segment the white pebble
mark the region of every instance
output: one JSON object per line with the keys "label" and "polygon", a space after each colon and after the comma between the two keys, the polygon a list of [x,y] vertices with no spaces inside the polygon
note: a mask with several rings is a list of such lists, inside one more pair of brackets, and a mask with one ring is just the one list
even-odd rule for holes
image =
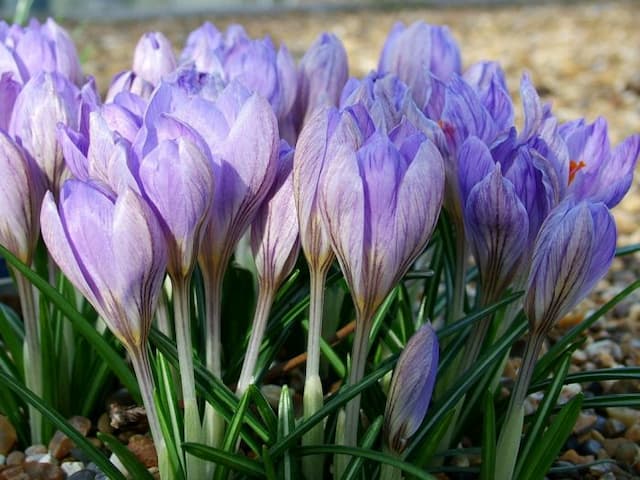
{"label": "white pebble", "polygon": [[61,464],[61,468],[66,474],[67,478],[79,471],[84,469],[84,464],[81,462],[65,462]]}

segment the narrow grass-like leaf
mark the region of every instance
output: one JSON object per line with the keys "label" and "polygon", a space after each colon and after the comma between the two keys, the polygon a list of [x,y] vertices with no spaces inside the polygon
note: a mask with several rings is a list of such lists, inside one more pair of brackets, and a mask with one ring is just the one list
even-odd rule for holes
{"label": "narrow grass-like leaf", "polygon": [[376,312],[372,322],[372,326],[371,331],[369,337],[369,344],[373,345],[380,329],[389,310],[391,306],[397,297],[400,287],[395,287],[386,298]]}
{"label": "narrow grass-like leaf", "polygon": [[438,423],[433,426],[429,434],[419,448],[419,464],[424,465],[430,464],[432,458],[437,455],[437,451],[440,446],[442,440],[449,429],[452,421],[455,415],[455,410],[451,409],[442,416]]}
{"label": "narrow grass-like leaf", "polygon": [[[287,386],[284,385],[281,391],[278,408],[278,425],[277,440],[283,440],[295,430],[295,423],[291,396]],[[284,480],[293,480],[298,478],[296,465],[289,450],[288,449],[283,452],[281,463],[280,473],[280,477]]]}
{"label": "narrow grass-like leaf", "polygon": [[257,386],[252,384],[248,389],[252,401],[259,415],[264,422],[266,427],[271,433],[272,438],[277,437],[278,419],[276,415],[268,401]]}
{"label": "narrow grass-like leaf", "polygon": [[[183,430],[182,417],[178,412],[177,398],[172,370],[165,357],[161,352],[157,352],[155,356],[155,366],[154,370],[156,379],[157,390],[156,403],[161,406],[158,410],[162,411],[163,422],[167,431],[164,435],[165,437],[169,436],[173,439],[181,439]],[[170,462],[174,461],[180,463],[176,446],[172,442],[171,453],[176,457],[172,460],[170,457]],[[182,465],[183,469],[186,466]]]}
{"label": "narrow grass-like leaf", "polygon": [[274,464],[269,454],[268,446],[263,444],[262,453],[262,457],[265,470],[265,475],[267,480],[278,480]]}
{"label": "narrow grass-like leaf", "polygon": [[[600,369],[569,374],[565,378],[563,384],[580,383],[587,383],[608,381],[617,380],[637,380],[640,376],[640,367],[619,367],[615,368]],[[551,384],[553,380],[545,380],[531,385],[528,391],[533,392],[543,390]]]}
{"label": "narrow grass-like leaf", "polygon": [[18,270],[54,305],[58,308],[73,325],[74,329],[89,341],[96,351],[100,355],[131,394],[140,399],[139,388],[135,377],[122,358],[102,337],[95,329],[71,304],[44,279],[35,272],[21,262],[5,248],[0,245],[0,253],[14,268]]}
{"label": "narrow grass-like leaf", "polygon": [[[372,447],[377,439],[383,424],[383,416],[379,415],[372,423],[364,434],[360,443],[360,448],[373,451]],[[349,463],[341,479],[342,480],[355,480],[359,478],[360,474],[365,458],[358,456],[354,456]]]}
{"label": "narrow grass-like leaf", "polygon": [[583,408],[600,408],[619,407],[640,408],[640,393],[630,393],[628,394],[620,394],[604,395],[587,398],[583,402]]}
{"label": "narrow grass-like leaf", "polygon": [[98,432],[97,435],[98,439],[102,441],[118,458],[131,476],[133,478],[143,480],[153,480],[153,476],[131,451],[116,438],[106,433]]}
{"label": "narrow grass-like leaf", "polygon": [[480,475],[480,480],[493,480],[495,476],[496,448],[496,427],[495,410],[493,394],[490,390],[486,390],[484,401],[483,433],[482,440],[482,461]]}
{"label": "narrow grass-like leaf", "polygon": [[552,421],[539,442],[531,452],[523,466],[520,479],[523,480],[542,480],[557,457],[558,453],[568,438],[579,415],[582,406],[583,394],[578,394],[569,401]]}
{"label": "narrow grass-like leaf", "polygon": [[19,372],[23,372],[23,357],[24,327],[17,313],[7,306],[0,303],[0,334],[4,344],[3,346],[10,354]]}
{"label": "narrow grass-like leaf", "polygon": [[422,480],[436,480],[433,476],[414,465],[401,460],[396,457],[381,452],[355,447],[349,447],[338,445],[318,445],[316,446],[311,446],[297,447],[293,449],[293,453],[299,456],[314,455],[320,454],[349,455],[371,460],[391,465]]}
{"label": "narrow grass-like leaf", "polygon": [[291,448],[300,437],[318,423],[324,420],[330,414],[336,411],[354,397],[375,383],[389,371],[391,370],[397,361],[397,356],[393,356],[380,363],[377,369],[365,376],[361,382],[355,385],[348,385],[340,389],[338,393],[330,398],[323,407],[307,419],[301,422],[291,434],[278,440],[272,447],[270,451],[272,458],[276,458],[289,448]]}
{"label": "narrow grass-like leaf", "polygon": [[635,253],[639,251],[640,251],[640,243],[637,243],[629,245],[616,248],[615,256],[623,256]]}
{"label": "narrow grass-like leaf", "polygon": [[556,343],[549,350],[538,362],[532,379],[532,383],[536,383],[541,381],[551,369],[568,345],[576,341],[581,334],[592,326],[596,321],[614,308],[619,303],[629,295],[640,287],[640,278],[629,285],[616,295],[609,301],[603,305],[586,319],[571,329]]}
{"label": "narrow grass-like leaf", "polygon": [[110,478],[117,480],[126,480],[123,474],[109,461],[107,457],[86,438],[68,423],[63,417],[25,387],[0,370],[0,382],[20,396],[25,402],[33,406],[57,428],[69,437],[75,444],[79,448]]}
{"label": "narrow grass-like leaf", "polygon": [[265,478],[265,471],[262,465],[258,462],[250,459],[245,456],[233,453],[199,444],[191,443],[186,443],[182,445],[187,453],[211,462],[217,463],[218,467],[222,465],[243,474],[253,477]]}
{"label": "narrow grass-like leaf", "polygon": [[543,428],[552,412],[559,396],[571,363],[571,354],[567,353],[558,367],[554,376],[553,381],[545,394],[543,399],[540,403],[529,428],[516,464],[515,471],[515,478],[519,478],[519,474],[529,462],[530,455],[533,450],[542,440]]}
{"label": "narrow grass-like leaf", "polygon": [[[15,428],[19,442],[26,445],[29,440],[29,425],[27,416],[22,413],[26,411],[26,408],[22,402],[22,399],[9,389],[0,388],[0,412],[6,416],[11,424]],[[3,353],[0,349],[0,358],[4,352]]]}
{"label": "narrow grass-like leaf", "polygon": [[[231,453],[235,450],[240,431],[243,424],[251,396],[251,389],[257,388],[253,385],[250,385],[241,398],[237,409],[230,422],[225,434],[222,446],[222,450]],[[227,470],[226,466],[222,465],[215,469],[214,480],[224,480],[227,475]]]}
{"label": "narrow grass-like leaf", "polygon": [[[164,408],[157,408],[157,410],[160,426],[165,443],[165,447],[167,452],[167,458],[169,462],[169,466],[172,472],[179,472],[178,478],[184,478],[184,454],[178,450],[178,446],[175,441],[180,441],[181,437],[178,433],[177,437],[172,430],[171,420],[166,418],[166,412]],[[158,392],[154,390],[154,403],[157,405],[162,405]]]}

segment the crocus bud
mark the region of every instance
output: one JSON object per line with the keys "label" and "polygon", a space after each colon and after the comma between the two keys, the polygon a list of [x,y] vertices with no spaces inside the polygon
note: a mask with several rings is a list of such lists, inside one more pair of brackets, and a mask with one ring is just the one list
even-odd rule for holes
{"label": "crocus bud", "polygon": [[279,154],[278,169],[274,183],[268,195],[257,214],[251,229],[251,245],[260,282],[269,288],[276,289],[293,268],[299,252],[299,234],[293,190],[292,172],[294,152],[285,141],[281,141]]}
{"label": "crocus bud", "polygon": [[378,73],[392,73],[396,75],[411,88],[415,101],[422,109],[429,99],[430,94],[432,77],[444,82],[448,81],[452,74],[461,74],[461,58],[459,49],[449,30],[446,26],[435,26],[420,22],[416,22],[406,28],[402,23],[397,23],[387,37],[379,60]]}
{"label": "crocus bud", "polygon": [[615,223],[605,204],[582,201],[576,203],[574,199],[569,198],[556,207],[543,223],[535,243],[533,258],[524,300],[524,310],[528,318],[532,332],[539,334],[543,334],[549,331],[555,322],[571,310],[578,302],[586,296],[596,283],[607,271],[614,257],[617,237]]}
{"label": "crocus bud", "polygon": [[582,120],[563,125],[561,129],[561,134],[567,144],[570,159],[569,170],[569,186],[568,191],[580,199],[586,199],[596,202],[604,202],[610,209],[620,202],[631,186],[633,175],[640,151],[640,134],[631,135],[620,144],[612,150],[608,136],[608,131],[606,120],[600,117],[593,124],[588,125]]}
{"label": "crocus bud", "polygon": [[161,228],[153,212],[143,199],[131,190],[127,190],[116,198],[97,184],[68,179],[61,190],[59,207],[55,204],[52,193],[48,192],[42,205],[41,222],[43,238],[50,254],[67,277],[89,301],[105,321],[110,329],[128,350],[139,352],[147,338],[161,285],[164,278],[167,260],[166,247]]}
{"label": "crocus bud", "polygon": [[0,129],[0,179],[0,206],[0,243],[26,264],[30,264],[39,235],[39,225],[40,207],[45,190],[45,182],[42,173],[28,154],[6,134]]}
{"label": "crocus bud", "polygon": [[197,148],[196,144],[186,137],[179,137],[175,139],[167,139],[160,141],[156,147],[141,160],[138,175],[144,194],[158,216],[167,241],[169,257],[168,272],[171,277],[177,279],[188,278],[195,264],[202,233],[202,226],[208,218],[213,198],[213,177],[211,159],[208,150],[203,151]]}
{"label": "crocus bud", "polygon": [[304,55],[300,62],[298,72],[298,90],[296,102],[296,114],[301,128],[305,118],[308,118],[319,106],[338,106],[342,90],[348,78],[348,63],[346,51],[341,41],[333,34],[323,33],[314,43]]}
{"label": "crocus bud", "polygon": [[397,362],[387,399],[384,417],[383,435],[388,449],[399,455],[404,449],[408,440],[416,431],[422,422],[426,414],[434,387],[439,358],[439,349],[437,335],[429,324],[425,324],[409,339]]}
{"label": "crocus bud", "polygon": [[127,92],[145,99],[150,98],[154,85],[132,71],[124,71],[115,75],[112,81],[105,98],[105,102],[111,102],[115,101],[117,95],[123,92]]}
{"label": "crocus bud", "polygon": [[79,113],[79,90],[64,77],[57,73],[40,73],[28,81],[18,96],[14,108],[9,127],[9,133],[21,143],[26,150],[30,153],[46,176],[49,189],[54,193],[58,191],[66,173],[65,164],[61,149],[57,140],[57,126],[61,123],[77,130]]}
{"label": "crocus bud", "polygon": [[68,33],[50,18],[42,25],[34,18],[20,35],[15,47],[16,52],[26,67],[31,78],[42,72],[58,72],[76,85],[81,85],[83,78],[80,64],[75,46]]}
{"label": "crocus bud", "polygon": [[330,139],[319,188],[319,207],[323,223],[330,236],[332,246],[350,288],[358,316],[367,322],[390,291],[422,251],[435,227],[442,202],[444,190],[444,175],[443,160],[436,146],[414,127],[404,121],[389,134],[376,129],[367,109],[360,103],[334,114],[340,118],[329,119],[336,126]]}
{"label": "crocus bud", "polygon": [[158,85],[163,76],[175,70],[177,63],[171,44],[167,38],[161,32],[148,32],[143,35],[139,41],[134,51],[134,55],[132,69],[134,73],[152,85]]}

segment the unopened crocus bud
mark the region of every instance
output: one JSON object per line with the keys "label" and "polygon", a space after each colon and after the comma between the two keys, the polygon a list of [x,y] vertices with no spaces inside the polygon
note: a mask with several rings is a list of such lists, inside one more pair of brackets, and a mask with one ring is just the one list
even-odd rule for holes
{"label": "unopened crocus bud", "polygon": [[402,453],[409,439],[416,431],[425,417],[431,398],[435,382],[439,358],[439,348],[437,336],[430,324],[425,324],[409,339],[398,360],[393,376],[387,399],[384,417],[383,436],[388,449],[397,454]]}
{"label": "unopened crocus bud", "polygon": [[260,282],[264,287],[275,291],[285,278],[292,270],[299,252],[299,233],[293,192],[292,171],[294,151],[285,141],[281,141],[279,154],[278,167],[275,180],[271,190],[257,214],[251,229],[251,245]]}
{"label": "unopened crocus bud", "polygon": [[132,69],[133,72],[152,85],[158,85],[163,76],[175,70],[177,61],[170,42],[161,32],[147,32],[140,39],[134,51],[134,55]]}
{"label": "unopened crocus bud", "polygon": [[24,263],[30,265],[39,234],[39,224],[40,208],[45,191],[45,181],[42,173],[29,155],[17,143],[0,129],[0,179],[0,206],[0,243]]}
{"label": "unopened crocus bud", "polygon": [[108,191],[97,184],[68,179],[61,191],[58,207],[49,191],[45,197],[41,214],[42,235],[49,252],[64,274],[89,301],[105,321],[113,333],[129,350],[138,351],[146,341],[166,268],[167,260],[166,246],[160,225],[151,209],[142,198],[131,190],[127,190],[116,198]]}
{"label": "unopened crocus bud", "polygon": [[387,37],[379,60],[378,73],[392,73],[396,75],[411,88],[416,103],[422,109],[429,100],[431,93],[432,77],[446,83],[452,75],[461,73],[461,57],[459,49],[449,30],[446,26],[436,26],[427,24],[423,22],[416,22],[407,27],[401,23],[397,23]]}
{"label": "unopened crocus bud", "polygon": [[569,198],[556,207],[543,223],[535,243],[532,264],[528,279],[524,304],[524,310],[528,318],[532,332],[541,335],[549,331],[553,324],[572,309],[579,301],[583,299],[607,271],[614,257],[616,244],[616,228],[614,220],[605,204],[582,201],[576,203],[574,199]]}
{"label": "unopened crocus bud", "polygon": [[79,90],[64,77],[57,73],[40,73],[28,81],[16,99],[13,112],[9,126],[9,133],[30,153],[46,176],[49,188],[52,192],[57,193],[66,174],[66,167],[60,146],[57,140],[57,132],[58,124],[67,125],[77,130],[79,115]]}
{"label": "unopened crocus bud", "polygon": [[299,131],[305,120],[320,106],[338,106],[342,90],[348,78],[348,63],[346,51],[338,37],[332,34],[323,33],[311,46],[301,59],[298,71],[298,91],[296,101],[296,112]]}

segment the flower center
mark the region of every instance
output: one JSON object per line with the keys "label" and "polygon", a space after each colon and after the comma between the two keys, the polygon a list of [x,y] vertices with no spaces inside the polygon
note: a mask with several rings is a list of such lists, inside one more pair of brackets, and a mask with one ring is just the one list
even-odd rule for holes
{"label": "flower center", "polygon": [[577,161],[572,160],[570,161],[569,170],[569,175],[568,184],[571,184],[573,181],[577,172],[587,165],[586,164],[583,160]]}

